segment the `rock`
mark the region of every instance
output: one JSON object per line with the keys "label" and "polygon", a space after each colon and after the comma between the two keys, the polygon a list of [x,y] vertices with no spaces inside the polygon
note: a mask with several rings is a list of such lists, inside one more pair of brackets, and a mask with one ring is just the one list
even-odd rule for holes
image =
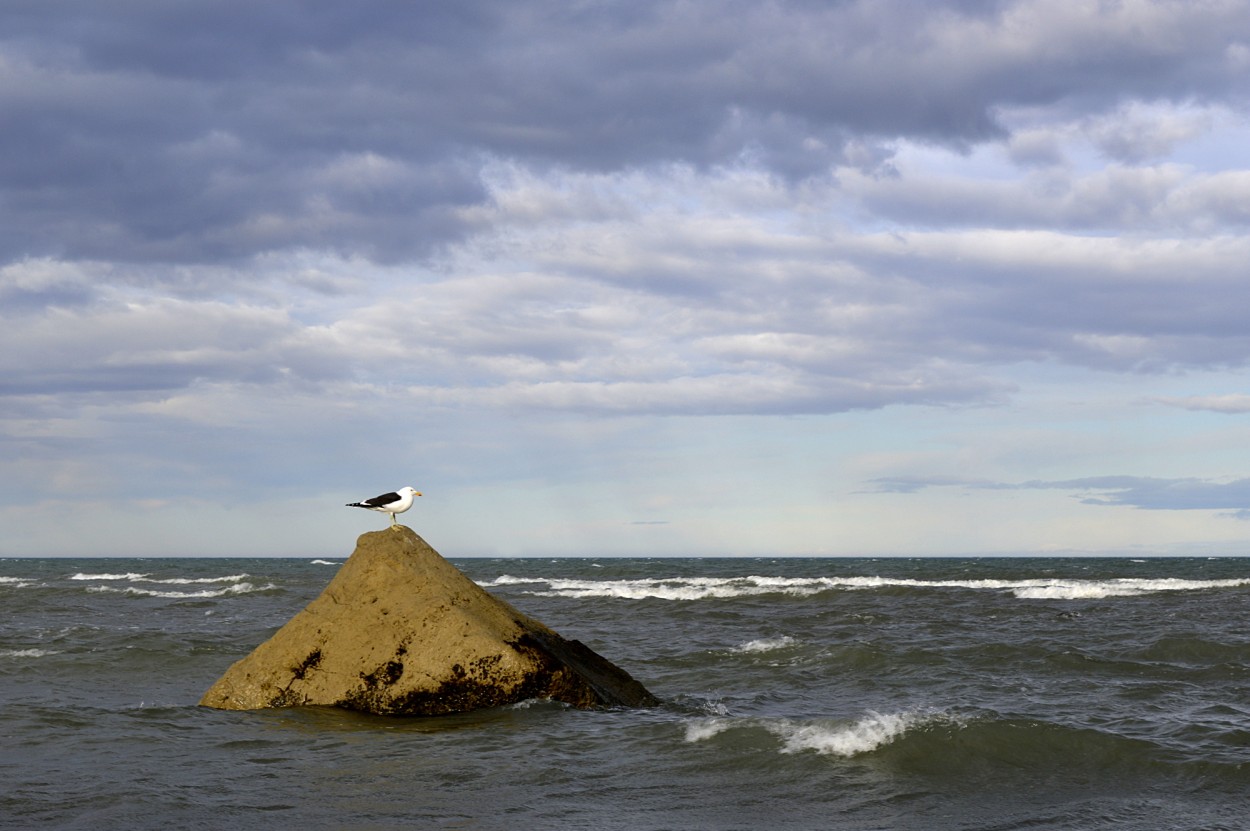
{"label": "rock", "polygon": [[384,715],[441,715],[509,704],[532,698],[548,698],[582,708],[601,706],[650,706],[659,702],[637,680],[581,643],[568,640],[480,588],[405,525],[360,535],[356,550],[319,596],[249,655],[231,666],[200,700],[203,706],[239,710],[323,704]]}

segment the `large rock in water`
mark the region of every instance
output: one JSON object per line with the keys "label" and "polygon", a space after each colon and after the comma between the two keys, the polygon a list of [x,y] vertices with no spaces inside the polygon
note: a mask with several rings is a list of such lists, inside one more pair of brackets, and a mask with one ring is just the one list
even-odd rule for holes
{"label": "large rock in water", "polygon": [[308,705],[329,705],[380,714],[439,715],[509,704],[532,698],[549,698],[581,708],[600,706],[648,706],[659,703],[637,680],[581,643],[568,640],[485,591],[449,563],[408,527],[399,527],[360,535],[356,550],[320,595],[252,653],[232,666],[203,696],[200,705],[239,710]]}

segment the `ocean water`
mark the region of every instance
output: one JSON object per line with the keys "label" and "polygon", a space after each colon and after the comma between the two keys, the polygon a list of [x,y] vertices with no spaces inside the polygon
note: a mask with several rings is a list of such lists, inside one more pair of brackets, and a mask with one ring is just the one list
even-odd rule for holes
{"label": "ocean water", "polygon": [[195,705],[205,688],[322,591],[340,563],[314,559],[0,559],[0,827],[18,829],[631,829],[1032,829],[1250,829],[1250,559],[586,559],[452,559],[479,584],[568,637],[581,640],[634,675],[664,702],[651,709],[580,711],[541,701],[467,715],[431,719],[375,717],[325,708],[223,713]]}

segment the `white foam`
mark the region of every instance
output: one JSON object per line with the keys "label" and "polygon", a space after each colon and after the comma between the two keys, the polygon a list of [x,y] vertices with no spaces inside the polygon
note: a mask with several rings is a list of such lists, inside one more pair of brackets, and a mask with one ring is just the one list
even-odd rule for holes
{"label": "white foam", "polygon": [[735,726],[735,720],[726,718],[715,717],[694,720],[686,724],[685,741],[691,743],[707,740]]}
{"label": "white foam", "polygon": [[504,574],[490,581],[482,582],[481,585],[486,586],[492,586],[513,585],[531,583],[542,583],[548,581],[538,578],[525,578]]}
{"label": "white foam", "polygon": [[744,642],[731,650],[736,653],[762,653],[786,648],[794,645],[798,642],[791,636],[783,636],[775,638],[765,638]]}
{"label": "white foam", "polygon": [[651,578],[603,581],[562,579],[515,581],[547,584],[547,590],[531,590],[534,595],[579,598],[595,598],[685,600],[724,599],[739,597],[781,593],[806,596],[827,590],[833,585],[827,578],[789,578],[751,576],[736,578]]}
{"label": "white foam", "polygon": [[22,578],[12,577],[0,577],[0,586],[5,586],[15,588],[27,588],[36,584]]}
{"label": "white foam", "polygon": [[181,585],[207,584],[231,582],[240,582],[251,576],[248,573],[219,577],[197,578],[167,578],[163,579],[149,578],[137,578],[136,582],[146,582],[158,584]]}
{"label": "white foam", "polygon": [[483,586],[528,585],[526,592],[533,595],[582,599],[603,598],[635,600],[652,599],[683,601],[745,597],[772,594],[804,596],[835,590],[874,590],[894,588],[912,588],[922,590],[948,590],[957,589],[1009,593],[1020,599],[1081,599],[1129,596],[1166,591],[1193,591],[1250,586],[1250,579],[1205,580],[1124,578],[1096,580],[1046,578],[1014,580],[988,579],[960,580],[926,580],[875,576],[795,578],[760,576],[725,578],[691,577],[649,578],[626,580],[589,580],[524,578],[502,575]]}
{"label": "white foam", "polygon": [[692,720],[685,724],[685,741],[692,743],[703,741],[735,729],[761,729],[781,740],[779,752],[785,754],[806,752],[843,757],[851,757],[874,751],[897,740],[911,730],[939,721],[950,721],[947,715],[930,711],[909,711],[885,714],[868,710],[864,716],[853,722],[834,719],[803,720],[782,718],[749,718],[711,717]]}
{"label": "white foam", "polygon": [[542,698],[529,698],[509,705],[509,709],[516,710],[522,710],[529,709],[537,705],[550,704],[553,700],[547,696]]}
{"label": "white foam", "polygon": [[782,739],[782,753],[795,753],[814,750],[817,754],[850,757],[873,751],[896,740],[910,729],[931,719],[931,715],[910,712],[887,714],[870,711],[863,717],[850,725],[834,722],[801,723],[787,722],[775,722],[769,725],[769,730]]}
{"label": "white foam", "polygon": [[[68,578],[77,581],[92,581],[146,583],[160,585],[182,586],[233,583],[237,585],[249,585],[242,583],[251,575],[244,573],[215,577],[200,577],[196,578],[184,577],[154,578],[145,573],[103,573],[97,574],[80,572]],[[163,594],[155,592],[147,592],[155,596],[197,596],[178,593],[170,594]],[[133,593],[145,593],[141,590],[136,589]]]}
{"label": "white foam", "polygon": [[1175,578],[1157,579],[1121,578],[1112,580],[1098,581],[1066,580],[1040,581],[1012,590],[1015,596],[1024,599],[1098,599],[1112,597],[1127,597],[1162,592],[1195,591],[1210,589],[1234,588],[1250,585],[1250,579],[1202,580],[1191,580]]}
{"label": "white foam", "polygon": [[118,593],[130,596],[147,597],[155,597],[173,599],[190,599],[213,598],[231,595],[246,594],[274,589],[278,587],[270,583],[259,587],[249,583],[241,582],[218,589],[207,589],[197,592],[160,591],[140,588],[132,586],[124,588],[116,588],[109,586],[99,586],[87,588],[89,592],[108,593]]}
{"label": "white foam", "polygon": [[319,559],[314,559],[310,564],[327,565],[340,565],[341,563]]}
{"label": "white foam", "polygon": [[24,649],[22,650],[0,650],[0,658],[37,658],[59,654],[59,651],[35,649]]}

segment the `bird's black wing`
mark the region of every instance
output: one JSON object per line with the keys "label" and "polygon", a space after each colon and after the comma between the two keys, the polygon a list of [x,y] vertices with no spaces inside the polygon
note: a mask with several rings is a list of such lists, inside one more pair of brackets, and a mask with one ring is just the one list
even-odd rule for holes
{"label": "bird's black wing", "polygon": [[381,507],[401,500],[401,496],[397,493],[391,492],[362,501],[363,504],[376,507]]}

